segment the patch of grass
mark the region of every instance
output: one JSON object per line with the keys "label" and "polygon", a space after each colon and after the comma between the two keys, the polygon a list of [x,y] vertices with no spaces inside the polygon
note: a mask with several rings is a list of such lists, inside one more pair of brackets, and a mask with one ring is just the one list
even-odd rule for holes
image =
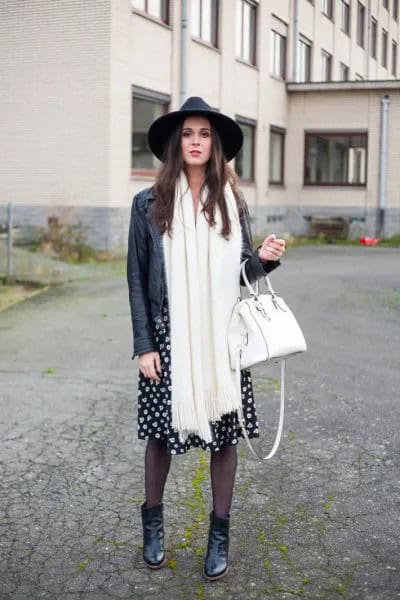
{"label": "patch of grass", "polygon": [[95,426],[94,425],[89,433],[89,436],[93,436],[96,435],[101,432],[105,429],[105,423]]}
{"label": "patch of grass", "polygon": [[[287,248],[293,248],[305,246],[316,246],[325,244],[329,244],[351,246],[359,246],[363,245],[359,241],[359,235],[356,239],[344,238],[340,238],[336,239],[327,237],[323,235],[319,235],[314,237],[306,236],[299,236],[291,235],[286,241]],[[380,238],[378,246],[389,247],[400,247],[400,233],[392,236]],[[265,237],[255,237],[253,246],[254,250],[261,244]]]}
{"label": "patch of grass", "polygon": [[380,242],[379,243],[380,246],[393,246],[397,247],[400,246],[400,233],[399,233],[392,236],[386,238],[382,238]]}
{"label": "patch of grass", "polygon": [[195,592],[196,596],[194,597],[198,600],[205,600],[205,596],[204,585],[202,584],[201,583],[199,587]]}
{"label": "patch of grass", "polygon": [[171,569],[171,570],[175,572],[177,569],[177,561],[174,559],[171,558],[167,560],[167,567]]}
{"label": "patch of grass", "polygon": [[386,303],[390,308],[395,309],[396,309],[400,308],[400,289],[394,289],[387,292],[384,299]]}
{"label": "patch of grass", "polygon": [[56,369],[48,367],[50,368],[47,368],[42,371],[42,375],[44,376],[54,374]]}
{"label": "patch of grass", "polygon": [[253,378],[253,388],[255,392],[262,393],[266,393],[271,392],[280,391],[280,379],[274,378],[268,377],[270,378]]}
{"label": "patch of grass", "polygon": [[334,494],[330,493],[329,492],[327,501],[323,504],[323,507],[325,511],[329,511],[331,507],[332,503],[334,499]]}
{"label": "patch of grass", "polygon": [[48,288],[46,287],[23,283],[5,284],[5,277],[1,283],[0,281],[0,311],[4,310],[14,305],[38,294]]}
{"label": "patch of grass", "polygon": [[82,561],[78,563],[77,567],[81,570],[83,570],[93,561],[94,557],[90,555],[87,558]]}

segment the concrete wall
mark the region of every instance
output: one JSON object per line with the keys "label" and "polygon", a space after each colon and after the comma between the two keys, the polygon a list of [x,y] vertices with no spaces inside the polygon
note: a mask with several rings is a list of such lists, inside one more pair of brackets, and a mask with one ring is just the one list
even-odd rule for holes
{"label": "concrete wall", "polygon": [[[166,25],[132,8],[130,0],[72,0],[67,3],[16,0],[0,3],[0,18],[3,25],[0,40],[0,59],[5,93],[0,95],[1,156],[0,175],[0,206],[12,200],[23,220],[45,225],[47,216],[68,207],[88,226],[88,242],[101,247],[125,246],[131,200],[134,193],[154,182],[154,176],[133,176],[130,169],[131,139],[131,91],[133,85],[169,96],[171,111],[179,107],[180,23],[180,1],[171,0],[170,24]],[[379,92],[335,92],[287,94],[286,82],[270,76],[270,28],[287,34],[287,78],[291,79],[293,67],[293,3],[288,0],[260,0],[257,27],[257,66],[245,64],[235,58],[235,1],[220,0],[219,47],[214,48],[190,37],[188,53],[188,95],[202,95],[211,105],[232,116],[241,116],[256,120],[255,183],[242,186],[254,219],[254,229],[257,234],[267,233],[272,224],[276,230],[302,232],[306,226],[302,210],[322,212],[355,211],[372,223],[376,208],[379,111]],[[351,39],[340,30],[340,2],[336,2],[334,23],[321,14],[321,3],[299,0],[299,31],[313,42],[313,80],[319,80],[321,71],[321,47],[333,53],[333,78],[338,79],[340,60],[349,65],[351,79],[358,73],[372,79],[391,79],[391,40],[396,39],[400,47],[399,26],[382,6],[381,0],[365,1],[378,21],[378,62],[369,57],[368,42],[365,51],[356,45],[356,1],[352,0]],[[368,189],[319,188],[303,189],[304,128],[329,126],[333,128],[364,127],[369,133]],[[398,92],[392,94],[388,184],[389,208],[393,217],[393,227],[398,228],[395,212],[398,208],[399,183],[397,173],[399,149],[395,134],[400,123]],[[282,186],[268,185],[270,125],[286,128],[285,182]],[[389,31],[389,69],[382,69],[380,56],[382,26]]]}
{"label": "concrete wall", "polygon": [[18,204],[58,206],[100,206],[109,204],[110,118],[110,64],[111,5],[109,0],[78,1],[62,2],[14,0],[0,3],[0,54],[3,89],[0,98],[1,159],[0,164],[0,203],[12,202]]}

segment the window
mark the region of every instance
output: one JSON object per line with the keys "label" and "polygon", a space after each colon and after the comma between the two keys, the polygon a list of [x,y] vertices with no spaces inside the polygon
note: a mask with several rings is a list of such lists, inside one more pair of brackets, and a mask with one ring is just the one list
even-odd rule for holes
{"label": "window", "polygon": [[389,6],[389,0],[383,0],[382,4],[384,5],[382,6],[388,10]]}
{"label": "window", "polygon": [[399,0],[393,0],[393,18],[396,22],[398,21],[399,11]]}
{"label": "window", "polygon": [[376,59],[377,57],[377,21],[373,18],[371,18],[371,44],[370,53],[372,58]]}
{"label": "window", "polygon": [[357,44],[364,48],[365,40],[365,9],[364,5],[358,2],[357,7]]}
{"label": "window", "polygon": [[271,30],[270,42],[271,46],[270,51],[271,62],[270,69],[271,74],[284,80],[286,76],[286,37],[280,34],[273,30]]}
{"label": "window", "polygon": [[148,14],[161,20],[166,23],[169,21],[168,16],[168,0],[132,0],[132,6],[143,11],[148,13]]}
{"label": "window", "polygon": [[160,116],[168,110],[168,100],[143,90],[143,91],[138,88],[133,92],[132,103],[132,132],[131,167],[134,169],[157,169],[160,163],[157,158],[153,155],[148,145],[147,132],[150,125],[156,118]]}
{"label": "window", "polygon": [[393,39],[392,41],[392,74],[395,78],[397,75],[397,44]]}
{"label": "window", "polygon": [[256,64],[256,27],[257,5],[251,0],[236,0],[236,53],[237,57],[254,65]]}
{"label": "window", "polygon": [[367,149],[367,133],[305,133],[305,151],[304,184],[311,185],[366,185]]}
{"label": "window", "polygon": [[240,152],[236,155],[235,162],[235,169],[240,179],[250,181],[254,181],[254,157],[255,135],[256,126],[255,123],[248,120],[241,120],[239,117],[237,120],[243,132],[243,144]]}
{"label": "window", "polygon": [[332,55],[327,52],[323,50],[321,51],[322,61],[322,66],[321,81],[331,81],[332,77]]}
{"label": "window", "polygon": [[191,18],[192,26],[191,31],[193,36],[201,39],[204,41],[216,46],[218,42],[218,18],[219,0],[192,0],[191,9]]}
{"label": "window", "polygon": [[279,184],[283,185],[284,181],[284,154],[285,132],[283,129],[271,126],[270,131],[269,158],[269,183],[274,184]]}
{"label": "window", "polygon": [[349,0],[342,0],[341,3],[341,28],[344,33],[349,34],[350,34],[350,7]]}
{"label": "window", "polygon": [[298,82],[307,82],[311,81],[311,44],[305,40],[299,38],[298,59]]}
{"label": "window", "polygon": [[349,79],[349,67],[345,64],[341,62],[340,63],[340,80],[344,81],[348,81]]}
{"label": "window", "polygon": [[333,19],[333,0],[322,0],[322,11],[328,18]]}
{"label": "window", "polygon": [[382,54],[381,63],[383,67],[387,68],[387,64],[388,44],[388,34],[386,30],[382,29]]}

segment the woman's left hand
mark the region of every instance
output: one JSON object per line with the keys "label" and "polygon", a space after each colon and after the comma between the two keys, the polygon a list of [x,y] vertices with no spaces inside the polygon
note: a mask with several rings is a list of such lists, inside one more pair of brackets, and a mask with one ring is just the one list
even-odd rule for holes
{"label": "woman's left hand", "polygon": [[285,240],[280,238],[276,238],[275,234],[271,234],[265,238],[260,248],[258,249],[259,257],[262,262],[273,261],[279,260],[282,256],[285,251]]}

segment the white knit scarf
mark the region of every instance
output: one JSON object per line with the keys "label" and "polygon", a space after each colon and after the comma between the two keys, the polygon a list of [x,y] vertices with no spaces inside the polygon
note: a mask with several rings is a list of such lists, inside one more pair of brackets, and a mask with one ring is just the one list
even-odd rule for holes
{"label": "white knit scarf", "polygon": [[201,209],[207,196],[207,188],[202,191],[195,222],[193,198],[183,170],[176,182],[175,200],[172,227],[172,240],[166,232],[163,237],[170,319],[171,344],[172,426],[179,434],[180,441],[184,442],[189,434],[196,434],[207,442],[213,441],[210,423],[220,419],[222,415],[237,410],[241,402],[235,382],[235,372],[230,369],[227,339],[228,326],[233,306],[238,296],[240,269],[241,243],[241,230],[235,198],[229,184],[225,185],[224,195],[232,228],[230,239],[226,240],[221,234],[222,220],[218,205],[215,214],[216,226],[210,227]]}

